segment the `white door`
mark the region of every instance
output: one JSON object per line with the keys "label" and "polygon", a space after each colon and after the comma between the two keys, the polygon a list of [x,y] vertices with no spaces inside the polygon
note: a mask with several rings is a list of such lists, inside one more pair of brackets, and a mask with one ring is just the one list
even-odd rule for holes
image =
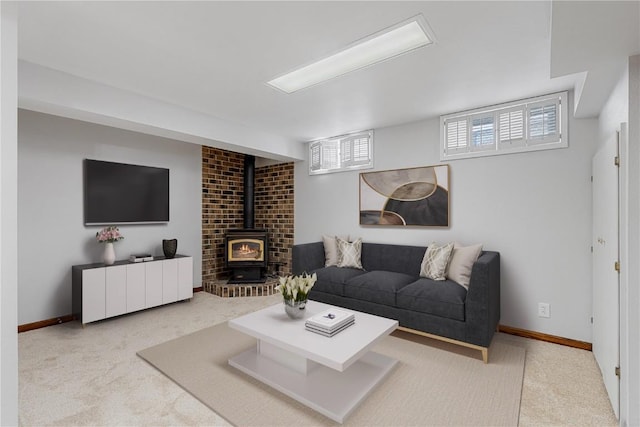
{"label": "white door", "polygon": [[615,371],[619,364],[619,274],[616,270],[616,264],[619,260],[619,191],[618,168],[615,163],[618,153],[618,134],[612,136],[596,154],[592,161],[593,184],[592,188],[593,236],[593,260],[592,264],[593,284],[593,353],[602,373],[603,378],[615,415],[619,418],[619,379]]}

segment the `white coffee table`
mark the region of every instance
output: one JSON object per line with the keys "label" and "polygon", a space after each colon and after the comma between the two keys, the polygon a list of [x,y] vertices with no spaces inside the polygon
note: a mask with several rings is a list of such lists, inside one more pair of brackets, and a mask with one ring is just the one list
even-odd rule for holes
{"label": "white coffee table", "polygon": [[282,303],[228,321],[230,327],[258,339],[256,346],[230,359],[229,364],[234,367],[341,424],[346,418],[390,372],[398,361],[370,350],[374,345],[397,328],[398,321],[350,310],[355,313],[355,324],[332,337],[327,337],[305,330],[305,319],[332,307],[332,306],[310,300],[307,304],[305,318],[293,320],[286,315]]}

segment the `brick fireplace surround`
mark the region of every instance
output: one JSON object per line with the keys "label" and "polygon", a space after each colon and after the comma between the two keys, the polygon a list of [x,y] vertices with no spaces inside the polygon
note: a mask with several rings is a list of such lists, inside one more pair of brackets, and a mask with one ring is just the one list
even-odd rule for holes
{"label": "brick fireplace surround", "polygon": [[[223,297],[268,295],[272,294],[275,280],[269,280],[264,284],[226,285],[230,272],[225,266],[224,250],[225,234],[228,229],[243,228],[243,188],[244,154],[203,146],[202,151],[202,276],[203,290]],[[269,264],[267,272],[272,275],[285,275],[291,273],[291,254],[293,242],[294,226],[294,167],[292,162],[264,167],[257,167],[255,171],[255,227],[267,229],[269,234]]]}

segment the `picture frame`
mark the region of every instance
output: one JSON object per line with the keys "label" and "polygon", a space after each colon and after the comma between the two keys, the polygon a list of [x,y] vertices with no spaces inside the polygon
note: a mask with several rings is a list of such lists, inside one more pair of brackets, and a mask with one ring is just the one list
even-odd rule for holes
{"label": "picture frame", "polygon": [[450,172],[448,164],[360,173],[359,210],[359,225],[370,226],[393,226],[450,227]]}

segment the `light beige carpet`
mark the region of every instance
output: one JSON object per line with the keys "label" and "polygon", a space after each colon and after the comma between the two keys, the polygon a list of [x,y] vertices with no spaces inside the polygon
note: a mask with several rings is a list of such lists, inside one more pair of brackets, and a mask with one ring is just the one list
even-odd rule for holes
{"label": "light beige carpet", "polygon": [[[514,426],[518,424],[525,355],[524,349],[494,340],[490,350],[490,364],[484,364],[479,358],[479,352],[470,354],[466,349],[432,340],[426,345],[418,338],[405,339],[398,335],[386,337],[374,350],[397,359],[401,362],[390,375],[354,412],[346,421],[344,425],[381,426],[473,425]],[[333,421],[323,416],[228,365],[229,358],[255,345],[255,339],[229,328],[225,322],[138,352],[140,356],[206,405],[235,425],[335,425]]]}

